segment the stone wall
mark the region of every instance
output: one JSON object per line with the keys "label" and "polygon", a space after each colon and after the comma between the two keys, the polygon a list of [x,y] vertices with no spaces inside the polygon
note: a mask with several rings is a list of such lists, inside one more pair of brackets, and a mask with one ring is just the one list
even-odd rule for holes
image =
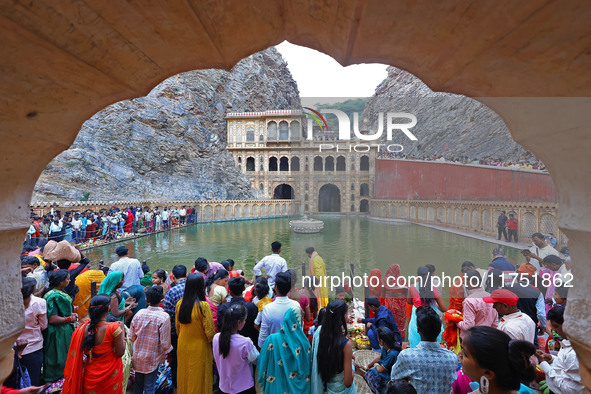
{"label": "stone wall", "polygon": [[425,200],[490,201],[519,202],[524,203],[535,202],[556,203],[558,199],[558,194],[549,174],[543,171],[515,169],[501,167],[411,160],[392,160],[378,159],[376,163],[375,188],[375,198],[407,200]]}
{"label": "stone wall", "polygon": [[518,235],[520,241],[529,242],[533,233],[538,232],[545,234],[552,232],[558,239],[558,248],[567,244],[567,239],[564,233],[558,228],[557,204],[534,203],[529,204],[514,202],[479,202],[465,201],[391,200],[373,199],[370,206],[370,215],[374,217],[407,220],[413,222],[446,226],[493,236],[497,236],[496,222],[501,210],[506,211],[507,215],[511,213],[519,220]]}
{"label": "stone wall", "polygon": [[122,208],[132,206],[138,206],[143,208],[170,207],[179,208],[183,206],[196,208],[197,221],[224,221],[299,215],[300,211],[300,202],[295,200],[184,200],[180,201],[121,201],[99,202],[95,201],[63,203],[37,203],[31,204],[30,209],[39,215],[50,213],[52,208],[63,213],[67,211],[83,211],[90,210],[96,212],[110,208],[114,206]]}

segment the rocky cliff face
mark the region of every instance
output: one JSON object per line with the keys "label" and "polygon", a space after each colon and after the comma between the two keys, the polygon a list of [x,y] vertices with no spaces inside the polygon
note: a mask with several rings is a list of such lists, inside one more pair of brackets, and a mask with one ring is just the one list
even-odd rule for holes
{"label": "rocky cliff face", "polygon": [[91,200],[150,199],[236,199],[253,198],[253,193],[249,180],[235,166],[231,155],[226,149],[226,123],[223,119],[227,111],[262,111],[272,109],[300,109],[299,92],[284,60],[276,49],[271,48],[242,60],[231,71],[217,70],[191,71],[169,78],[156,87],[145,97],[120,102],[103,109],[84,123],[73,145],[53,160],[44,171],[36,184],[32,201],[78,200],[87,192]]}
{"label": "rocky cliff face", "polygon": [[[368,129],[370,134],[378,129],[378,112],[409,112],[417,117],[417,125],[409,130],[417,137],[418,141],[411,141],[400,131],[394,132],[392,142],[404,146],[403,155],[414,158],[425,158],[435,155],[450,159],[464,157],[472,159],[499,159],[504,161],[526,159],[535,159],[533,155],[514,141],[500,116],[488,107],[473,99],[459,95],[431,91],[422,81],[411,74],[393,67],[388,67],[388,76],[376,89],[374,96],[368,102],[362,116],[367,122],[360,129]],[[400,119],[400,123],[410,122],[408,120]]]}

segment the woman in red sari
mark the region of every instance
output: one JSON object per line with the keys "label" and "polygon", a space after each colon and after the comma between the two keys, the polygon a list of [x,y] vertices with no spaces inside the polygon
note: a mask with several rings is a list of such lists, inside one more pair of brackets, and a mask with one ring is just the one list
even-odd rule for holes
{"label": "woman in red sari", "polygon": [[384,293],[384,306],[392,312],[396,323],[403,340],[404,340],[405,336],[406,320],[407,288],[398,285],[404,285],[400,279],[401,269],[398,264],[392,264],[387,270],[383,277]]}
{"label": "woman in red sari", "polygon": [[134,219],[134,215],[130,208],[129,210],[128,208],[127,214],[127,218],[124,225],[124,229],[125,233],[130,233],[132,230],[132,226]]}
{"label": "woman in red sari", "polygon": [[122,386],[123,374],[122,357],[125,351],[124,327],[122,322],[110,323],[106,321],[111,301],[108,295],[98,295],[92,298],[89,308],[90,321],[86,322],[78,327],[73,334],[64,373],[65,380],[62,394],[110,394],[126,392]]}

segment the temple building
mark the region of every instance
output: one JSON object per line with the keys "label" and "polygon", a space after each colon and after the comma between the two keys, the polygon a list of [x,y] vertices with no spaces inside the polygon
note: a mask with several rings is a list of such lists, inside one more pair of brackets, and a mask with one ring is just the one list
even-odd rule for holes
{"label": "temple building", "polygon": [[226,115],[227,127],[227,149],[233,154],[235,163],[244,174],[248,175],[259,198],[288,199],[300,199],[303,213],[331,212],[353,214],[369,212],[369,201],[373,194],[376,149],[353,149],[350,144],[338,143],[336,132],[324,131],[314,128],[308,138],[306,114],[299,110],[271,110],[262,112],[231,112]]}

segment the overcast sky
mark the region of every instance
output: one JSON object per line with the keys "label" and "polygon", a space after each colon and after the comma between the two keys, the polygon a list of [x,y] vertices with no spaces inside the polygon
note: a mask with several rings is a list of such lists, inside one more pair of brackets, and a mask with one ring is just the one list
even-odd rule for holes
{"label": "overcast sky", "polygon": [[[387,77],[386,65],[380,64],[362,64],[343,67],[331,57],[321,52],[284,41],[276,47],[288,64],[289,69],[298,86],[302,98],[310,97],[319,98],[345,98],[368,97],[373,96],[376,86]],[[336,102],[344,100],[316,100],[314,102]]]}

